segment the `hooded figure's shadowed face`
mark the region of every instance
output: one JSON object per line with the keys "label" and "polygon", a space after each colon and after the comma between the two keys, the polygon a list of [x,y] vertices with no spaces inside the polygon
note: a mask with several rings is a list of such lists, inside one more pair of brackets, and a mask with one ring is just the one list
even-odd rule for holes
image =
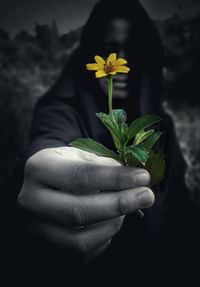
{"label": "hooded figure's shadowed face", "polygon": [[[106,57],[111,53],[117,53],[117,57],[120,58],[125,58],[127,61],[128,59],[127,51],[126,47],[129,36],[131,25],[131,24],[127,19],[123,18],[116,18],[111,21],[108,26],[105,34],[104,45],[104,49],[105,57]],[[118,73],[115,77],[114,75],[113,86],[114,90],[113,91],[113,98],[126,98],[128,95],[128,75],[126,74]],[[107,93],[107,83],[104,77],[98,80],[100,85],[104,93]]]}
{"label": "hooded figure's shadowed face", "polygon": [[120,4],[113,0],[101,0],[95,6],[87,22],[84,26],[82,32],[79,46],[72,56],[68,66],[68,70],[70,74],[74,71],[74,76],[79,87],[85,89],[93,98],[95,94],[97,101],[107,103],[107,87],[105,78],[100,79],[96,79],[93,73],[86,70],[86,64],[94,62],[94,56],[97,55],[107,58],[110,53],[117,53],[117,57],[121,57],[126,59],[131,70],[128,74],[124,74],[118,73],[114,78],[114,87],[113,98],[115,101],[115,105],[128,110],[129,109],[133,118],[140,116],[140,109],[143,114],[150,113],[160,114],[161,109],[162,67],[163,63],[163,50],[161,40],[155,25],[143,8],[138,0],[123,0]]}

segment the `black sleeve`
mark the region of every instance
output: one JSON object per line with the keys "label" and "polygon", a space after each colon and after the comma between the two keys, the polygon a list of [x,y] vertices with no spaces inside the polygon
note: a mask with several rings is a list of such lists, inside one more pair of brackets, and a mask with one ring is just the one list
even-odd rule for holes
{"label": "black sleeve", "polygon": [[87,132],[84,125],[83,121],[81,117],[81,111],[79,105],[72,82],[68,81],[64,82],[63,77],[47,94],[40,99],[36,105],[33,115],[33,117],[30,135],[30,143],[27,155],[27,158],[39,151],[45,148],[58,147],[67,145],[71,141],[77,138],[82,137],[87,137]]}

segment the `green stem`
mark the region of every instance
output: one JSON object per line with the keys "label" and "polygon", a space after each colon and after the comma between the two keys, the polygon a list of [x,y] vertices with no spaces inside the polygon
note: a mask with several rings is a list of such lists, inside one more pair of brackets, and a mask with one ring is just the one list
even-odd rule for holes
{"label": "green stem", "polygon": [[[108,100],[109,114],[112,115],[112,116],[114,120],[114,116],[112,112],[113,111],[112,104],[113,88],[113,77],[110,75],[106,77],[108,84]],[[120,154],[120,156],[123,162],[123,165],[128,166],[128,164],[124,155]],[[139,209],[137,212],[138,216],[142,218],[144,215],[144,213]]]}
{"label": "green stem", "polygon": [[113,109],[112,107],[112,103],[113,87],[113,80],[112,76],[108,76],[107,78],[108,84],[108,101],[109,113],[111,114]]}

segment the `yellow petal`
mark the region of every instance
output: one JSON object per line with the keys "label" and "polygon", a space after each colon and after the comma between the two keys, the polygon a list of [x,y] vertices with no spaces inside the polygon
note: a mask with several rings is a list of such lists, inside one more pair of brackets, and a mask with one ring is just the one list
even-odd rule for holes
{"label": "yellow petal", "polygon": [[115,66],[119,66],[127,64],[127,61],[126,60],[122,58],[118,58],[114,64]]}
{"label": "yellow petal", "polygon": [[105,62],[105,60],[101,57],[97,55],[96,54],[95,59],[96,63],[102,67],[104,66]]}
{"label": "yellow petal", "polygon": [[102,69],[98,64],[93,63],[91,64],[87,64],[86,66],[87,70],[96,71]]}
{"label": "yellow petal", "polygon": [[111,72],[108,74],[115,75],[116,75],[116,71],[112,72]]}
{"label": "yellow petal", "polygon": [[124,73],[128,73],[130,70],[131,69],[125,66],[118,66],[116,67],[115,68],[116,73],[117,72]]}
{"label": "yellow petal", "polygon": [[98,70],[95,74],[97,79],[98,78],[99,78],[107,76],[107,73],[103,70]]}
{"label": "yellow petal", "polygon": [[115,60],[116,62],[117,54],[115,53],[111,53],[108,58],[107,61],[107,63],[112,62],[110,63],[114,64]]}

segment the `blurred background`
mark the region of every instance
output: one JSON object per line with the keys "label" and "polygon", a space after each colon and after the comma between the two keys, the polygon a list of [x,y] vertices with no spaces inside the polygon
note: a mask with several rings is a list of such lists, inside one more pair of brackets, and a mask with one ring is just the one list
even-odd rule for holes
{"label": "blurred background", "polygon": [[[27,147],[27,141],[33,108],[37,100],[53,85],[72,52],[78,46],[81,29],[97,0],[46,0],[42,1],[38,0],[1,0],[0,5],[0,132],[1,136],[0,145],[0,190],[12,174],[17,163]],[[179,142],[187,165],[186,182],[189,188],[196,196],[200,195],[200,0],[140,0],[151,17],[155,22],[161,36],[165,50],[165,64],[163,68],[164,81],[163,98],[163,105],[174,121]]]}

